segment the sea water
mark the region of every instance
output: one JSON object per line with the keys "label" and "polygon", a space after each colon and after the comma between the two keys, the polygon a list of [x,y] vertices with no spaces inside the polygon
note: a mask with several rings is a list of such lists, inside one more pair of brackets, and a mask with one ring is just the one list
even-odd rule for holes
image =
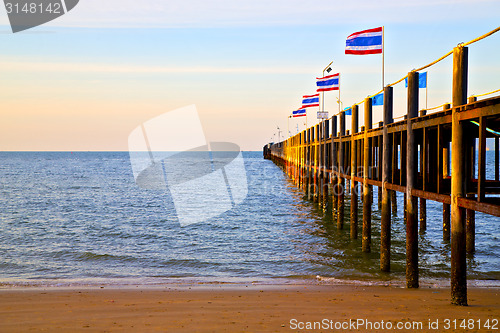
{"label": "sea water", "polygon": [[[178,283],[229,283],[249,282],[272,283],[318,282],[369,283],[402,283],[405,275],[405,231],[402,194],[398,193],[398,214],[392,218],[391,274],[379,271],[380,212],[377,208],[377,193],[375,189],[372,222],[372,253],[361,253],[361,238],[350,241],[348,219],[343,230],[338,230],[332,213],[305,199],[303,195],[274,163],[262,158],[262,152],[243,152],[249,194],[242,203],[220,215],[203,222],[180,227],[172,197],[167,190],[147,190],[136,186],[128,152],[0,152],[0,286],[30,285],[41,286],[110,284],[114,285]],[[427,201],[427,231],[419,236],[419,265],[421,281],[448,284],[450,272],[450,243],[442,241],[442,204]],[[500,219],[476,212],[476,253],[467,259],[468,278],[475,283],[500,286]],[[493,153],[488,151],[488,167],[492,165]],[[346,212],[350,209],[347,195]]]}

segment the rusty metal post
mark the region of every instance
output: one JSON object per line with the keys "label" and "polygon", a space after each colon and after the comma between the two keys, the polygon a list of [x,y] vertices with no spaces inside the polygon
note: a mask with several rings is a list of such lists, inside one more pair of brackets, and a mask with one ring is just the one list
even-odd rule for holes
{"label": "rusty metal post", "polygon": [[395,195],[395,191],[391,191],[387,189],[387,184],[390,183],[391,167],[391,146],[389,138],[388,127],[393,121],[393,87],[388,86],[384,88],[384,110],[383,115],[384,125],[383,132],[382,183],[381,223],[380,254],[380,268],[382,272],[390,272],[390,266],[391,232],[391,192]]}
{"label": "rusty metal post", "polygon": [[417,152],[414,132],[412,126],[412,119],[418,117],[418,87],[419,73],[413,71],[408,73],[408,98],[407,125],[406,184],[406,282],[407,288],[419,288],[418,249],[418,216],[417,212],[418,206],[417,198],[413,196],[412,192],[416,184],[417,171],[415,167],[417,160]]}
{"label": "rusty metal post", "polygon": [[337,190],[339,191],[338,196],[337,221],[337,226],[338,230],[343,229],[344,221],[344,191],[345,193],[344,184],[345,184],[344,179],[342,175],[344,172],[344,147],[342,138],[345,134],[345,112],[341,112],[339,117],[340,119],[340,129],[339,152],[339,167],[338,169],[339,173],[338,182],[338,186]]}
{"label": "rusty metal post", "polygon": [[451,303],[455,305],[467,305],[466,248],[466,230],[464,209],[459,206],[458,200],[464,197],[466,192],[465,175],[464,133],[463,124],[459,121],[458,106],[466,104],[467,88],[468,56],[468,48],[459,46],[453,50],[453,90],[452,131],[452,168],[451,191]]}
{"label": "rusty metal post", "polygon": [[357,183],[353,178],[358,175],[356,174],[357,166],[357,159],[355,134],[358,132],[358,108],[357,104],[352,106],[351,123],[351,179],[350,184],[351,188],[350,217],[350,235],[351,239],[357,239],[358,235],[358,212],[357,214],[358,206]]}

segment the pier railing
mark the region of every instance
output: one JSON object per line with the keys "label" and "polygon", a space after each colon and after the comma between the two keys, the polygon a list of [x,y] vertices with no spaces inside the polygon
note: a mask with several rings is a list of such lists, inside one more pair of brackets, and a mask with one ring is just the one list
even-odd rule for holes
{"label": "pier railing", "polygon": [[[376,128],[372,128],[372,101],[370,97],[352,106],[351,130],[346,130],[345,111],[325,121],[325,126],[317,124],[282,142],[265,145],[264,156],[282,166],[291,179],[314,201],[325,205],[331,200],[333,204],[333,213],[339,230],[344,228],[345,214],[344,203],[346,194],[350,193],[350,234],[353,239],[358,238],[358,196],[362,196],[362,222],[361,231],[363,252],[371,252],[372,188],[378,187],[378,206],[381,211],[381,229],[380,270],[390,272],[391,244],[391,211],[396,212],[396,192],[404,193],[406,232],[406,283],[408,288],[419,288],[418,253],[418,232],[426,230],[426,199],[443,203],[443,239],[451,242],[451,294],[452,304],[467,306],[466,255],[475,251],[475,211],[500,217],[499,139],[500,129],[500,96],[477,100],[478,96],[467,98],[468,58],[467,45],[495,33],[499,28],[482,37],[458,46],[441,58],[428,65],[408,73],[406,77],[384,88],[383,120]],[[441,111],[428,114],[426,109],[419,112],[418,85],[419,71],[433,65],[453,53],[453,81],[452,104],[444,104]],[[403,120],[395,122],[393,115],[393,85],[408,79],[407,112]],[[486,168],[486,139],[494,139],[494,175],[487,179]],[[361,103],[364,110],[364,126],[358,127],[358,107]],[[346,181],[350,186],[346,192]]]}

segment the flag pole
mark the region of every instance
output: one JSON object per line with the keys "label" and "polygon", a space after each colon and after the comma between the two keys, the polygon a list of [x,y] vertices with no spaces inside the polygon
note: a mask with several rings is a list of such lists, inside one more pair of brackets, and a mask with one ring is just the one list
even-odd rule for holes
{"label": "flag pole", "polygon": [[341,111],[341,101],[340,86],[341,86],[340,83],[340,73],[339,75],[339,86],[338,93],[339,97],[338,98],[339,104],[338,102],[339,106],[339,115]]}
{"label": "flag pole", "polygon": [[385,70],[385,33],[385,28],[386,27],[382,26],[382,89],[384,89],[385,85],[385,80],[384,76]]}
{"label": "flag pole", "polygon": [[[325,71],[327,71],[333,63],[333,61],[331,61],[323,70],[322,75],[323,73],[323,78],[325,75]],[[324,112],[325,111],[324,108],[324,93],[326,92],[322,91],[322,110],[320,111]]]}
{"label": "flag pole", "polygon": [[287,120],[287,130],[288,134],[287,132],[288,138],[290,138],[289,122],[289,121],[291,117],[290,115]]}
{"label": "flag pole", "polygon": [[428,90],[428,76],[426,73],[426,83],[425,81],[426,87],[426,109],[428,108],[427,104],[428,100],[428,94],[427,96]]}

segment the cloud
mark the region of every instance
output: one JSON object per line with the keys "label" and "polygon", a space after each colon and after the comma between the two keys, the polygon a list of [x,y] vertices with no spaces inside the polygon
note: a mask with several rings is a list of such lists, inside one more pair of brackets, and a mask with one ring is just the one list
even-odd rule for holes
{"label": "cloud", "polygon": [[5,72],[15,72],[13,73],[27,72],[31,73],[36,72],[65,73],[98,73],[131,74],[146,74],[189,73],[199,74],[202,73],[255,74],[310,74],[315,72],[315,67],[297,67],[222,67],[201,66],[197,67],[189,66],[177,66],[173,67],[163,66],[120,65],[115,64],[93,63],[86,63],[34,62],[2,61],[0,64],[0,71]]}
{"label": "cloud", "polygon": [[[317,74],[317,66],[304,66],[260,67],[256,66],[240,67],[208,66],[172,66],[150,65],[123,64],[101,63],[69,62],[25,61],[21,61],[4,59],[0,64],[0,71],[4,73],[91,73],[100,74],[98,73],[126,74],[233,74],[280,74],[289,75],[304,74],[313,76]],[[356,74],[380,74],[380,68],[372,66],[350,65],[343,64],[342,69],[343,73]],[[390,73],[399,74],[408,72],[407,68],[394,66],[386,70],[386,73]]]}
{"label": "cloud", "polygon": [[[397,0],[362,0],[358,1],[330,0],[210,0],[157,1],[149,0],[84,0],[72,11],[49,25],[80,27],[217,27],[240,26],[287,25],[338,24],[361,22],[417,22],[449,18],[454,20],[464,17],[473,18],[475,14],[482,17],[498,12],[494,7],[498,7],[496,0]],[[0,23],[7,24],[6,15]],[[444,11],[450,14],[443,16]]]}

